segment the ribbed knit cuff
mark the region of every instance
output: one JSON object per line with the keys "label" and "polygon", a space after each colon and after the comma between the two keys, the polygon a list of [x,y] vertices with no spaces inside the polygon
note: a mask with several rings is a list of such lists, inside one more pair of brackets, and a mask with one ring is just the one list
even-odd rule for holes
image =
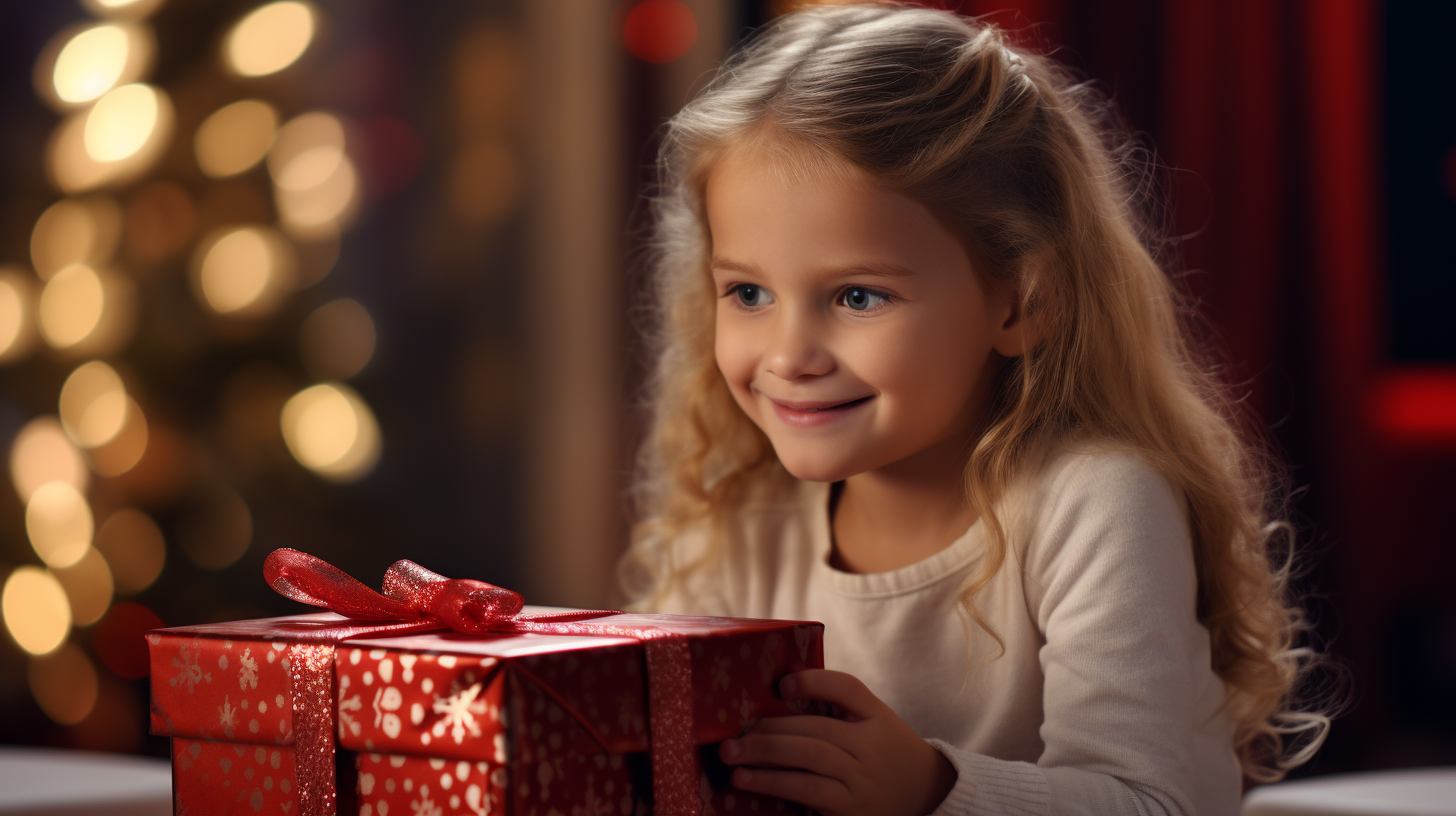
{"label": "ribbed knit cuff", "polygon": [[956,768],[958,777],[954,787],[932,816],[1044,816],[1049,810],[1050,795],[1048,782],[1041,769],[1031,763],[1001,760],[961,750],[941,740],[931,738],[928,743],[942,753]]}

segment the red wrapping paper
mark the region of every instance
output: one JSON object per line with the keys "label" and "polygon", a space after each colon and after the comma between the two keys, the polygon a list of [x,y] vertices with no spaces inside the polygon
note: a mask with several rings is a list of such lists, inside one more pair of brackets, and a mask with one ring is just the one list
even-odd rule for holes
{"label": "red wrapping paper", "polygon": [[[428,807],[418,792],[427,787],[442,813],[481,813],[464,806],[450,808],[445,770],[476,762],[493,785],[481,785],[482,797],[501,796],[491,813],[531,814],[572,813],[628,814],[647,811],[649,796],[647,702],[642,644],[632,639],[525,634],[486,637],[431,633],[387,638],[358,638],[338,650],[336,664],[340,693],[340,745],[368,756],[380,755],[406,764],[388,767],[395,787],[385,792],[376,781],[366,793],[366,769],[377,762],[361,758],[358,793],[361,807],[392,812],[407,798],[410,808]],[[774,693],[778,679],[793,671],[822,666],[822,626],[810,623],[620,614],[610,619],[624,625],[658,626],[689,635],[694,692],[691,730],[707,769],[697,783],[705,813],[803,811],[795,805],[728,789],[726,768],[716,768],[716,742],[737,735],[758,718],[802,712],[806,706],[785,702]],[[410,780],[414,796],[405,795],[404,780]]]}
{"label": "red wrapping paper", "polygon": [[[651,794],[644,644],[632,638],[521,634],[490,635],[420,634],[430,623],[363,624],[327,613],[152,632],[153,732],[173,737],[178,813],[252,813],[255,800],[271,812],[293,813],[301,785],[292,768],[294,687],[287,668],[296,646],[318,641],[323,630],[355,634],[336,647],[334,688],[339,746],[361,753],[340,760],[358,765],[357,781],[343,777],[339,813],[398,814],[646,813]],[[822,625],[806,623],[613,614],[605,619],[623,626],[661,626],[689,636],[693,684],[692,731],[707,769],[698,786],[705,813],[785,811],[785,803],[730,790],[712,744],[737,734],[759,717],[795,712],[772,692],[780,676],[822,664]],[[280,767],[241,781],[259,746],[278,748]]]}

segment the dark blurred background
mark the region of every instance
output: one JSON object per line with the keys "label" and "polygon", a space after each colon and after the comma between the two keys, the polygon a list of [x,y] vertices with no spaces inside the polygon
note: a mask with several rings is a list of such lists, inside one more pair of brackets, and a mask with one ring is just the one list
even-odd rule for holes
{"label": "dark blurred background", "polygon": [[[143,631],[152,627],[296,612],[261,581],[263,556],[285,545],[317,554],[373,585],[395,558],[523,589],[531,602],[593,607],[613,600],[612,566],[627,537],[626,482],[635,436],[630,253],[657,130],[746,32],[798,3],[761,0],[319,0],[263,6],[256,0],[30,0],[0,4],[0,445],[0,566],[7,636],[0,641],[0,742],[166,754],[166,741],[147,736]],[[1186,288],[1200,303],[1230,380],[1264,419],[1291,467],[1303,578],[1316,641],[1344,668],[1349,705],[1320,756],[1299,774],[1456,763],[1456,544],[1445,510],[1456,487],[1456,334],[1451,317],[1456,210],[1455,5],[1443,0],[969,0],[937,4],[992,18],[1032,47],[1053,52],[1109,92],[1161,163]]]}

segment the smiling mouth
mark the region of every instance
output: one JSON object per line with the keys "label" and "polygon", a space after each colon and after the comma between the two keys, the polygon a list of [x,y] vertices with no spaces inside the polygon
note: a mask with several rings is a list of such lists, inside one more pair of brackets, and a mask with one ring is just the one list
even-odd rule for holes
{"label": "smiling mouth", "polygon": [[852,407],[867,401],[872,397],[867,396],[861,398],[838,404],[828,406],[799,409],[808,413],[816,413],[826,411],[837,410]]}

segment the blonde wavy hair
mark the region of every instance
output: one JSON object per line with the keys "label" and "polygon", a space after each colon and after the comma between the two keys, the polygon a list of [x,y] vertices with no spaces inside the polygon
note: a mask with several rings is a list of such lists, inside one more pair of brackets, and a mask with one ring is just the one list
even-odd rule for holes
{"label": "blonde wavy hair", "polygon": [[1290,596],[1289,525],[1282,520],[1287,490],[1277,465],[1190,336],[1190,314],[1158,260],[1163,244],[1148,159],[1114,118],[1105,99],[1050,58],[1014,47],[996,27],[947,12],[892,3],[815,7],[779,17],[727,60],[703,92],[668,123],[659,159],[659,187],[652,196],[650,353],[655,363],[646,394],[650,419],[635,485],[640,518],[621,572],[629,597],[658,598],[691,573],[710,567],[715,545],[693,562],[679,564],[672,543],[693,527],[715,531],[752,496],[790,481],[763,433],[739,410],[716,366],[704,185],[717,158],[747,140],[793,146],[789,153],[847,162],[926,205],[961,239],[985,284],[1010,290],[1044,337],[1028,354],[1008,361],[964,471],[967,500],[982,513],[988,555],[960,592],[961,611],[999,641],[972,601],[1006,563],[1011,534],[996,508],[1011,486],[1055,446],[1075,440],[1135,450],[1185,497],[1198,578],[1197,617],[1210,634],[1213,668],[1227,688],[1226,706],[1236,724],[1235,747],[1248,778],[1270,781],[1311,757],[1328,731],[1329,716],[1301,709],[1297,691],[1318,655],[1302,643],[1305,620]]}

